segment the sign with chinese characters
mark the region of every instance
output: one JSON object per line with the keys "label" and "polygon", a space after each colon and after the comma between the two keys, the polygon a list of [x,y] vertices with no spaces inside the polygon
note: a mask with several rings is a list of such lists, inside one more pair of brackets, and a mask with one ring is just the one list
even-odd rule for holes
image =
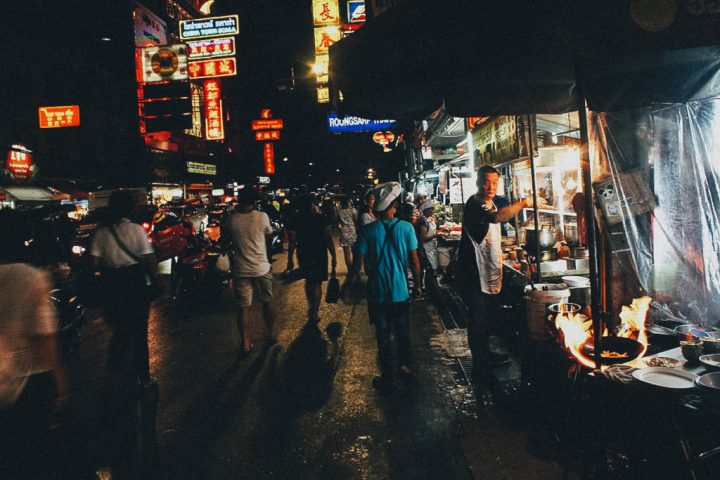
{"label": "sign with chinese characters", "polygon": [[338,0],[313,0],[312,4],[313,18],[313,22],[315,26],[334,25],[340,24],[340,12]]}
{"label": "sign with chinese characters", "polygon": [[271,130],[269,131],[259,131],[255,132],[255,141],[271,141],[280,140],[281,134],[280,130]]}
{"label": "sign with chinese characters", "polygon": [[274,146],[272,142],[268,142],[264,144],[263,153],[265,172],[266,175],[275,174],[274,155]]}
{"label": "sign with chinese characters", "polygon": [[223,58],[217,59],[190,62],[188,69],[190,79],[195,79],[219,77],[233,76],[237,74],[235,58]]}
{"label": "sign with chinese characters", "polygon": [[347,15],[348,23],[361,23],[366,21],[366,17],[365,4],[364,0],[347,0]]}
{"label": "sign with chinese characters", "polygon": [[316,75],[318,83],[328,83],[329,65],[329,55],[325,54],[321,55],[316,55],[315,64],[313,70]]}
{"label": "sign with chinese characters", "polygon": [[331,102],[330,101],[330,92],[328,87],[324,86],[322,87],[318,87],[317,90],[317,99],[318,103],[322,104]]}
{"label": "sign with chinese characters", "polygon": [[156,45],[163,45],[167,43],[166,30],[166,23],[154,13],[139,3],[134,2],[134,22],[135,42],[136,46],[141,47]]}
{"label": "sign with chinese characters", "polygon": [[187,48],[185,44],[176,44],[172,45],[154,46],[142,48],[140,53],[141,61],[142,76],[141,81],[144,83],[152,83],[166,81],[182,81],[188,79],[188,65]]}
{"label": "sign with chinese characters", "polygon": [[338,26],[328,26],[326,27],[317,27],[314,31],[315,51],[316,55],[328,54],[330,46],[342,39],[342,32]]}
{"label": "sign with chinese characters", "polygon": [[75,127],[80,126],[80,110],[78,105],[70,105],[68,106],[47,106],[38,108],[39,120],[39,128],[54,128]]}
{"label": "sign with chinese characters", "polygon": [[238,15],[231,15],[219,17],[208,17],[199,19],[183,20],[179,21],[180,39],[187,40],[235,35],[239,34],[239,22]]}
{"label": "sign with chinese characters", "polygon": [[234,37],[225,37],[221,38],[193,41],[188,41],[187,44],[188,48],[187,52],[189,60],[195,60],[219,57],[230,56],[234,55],[236,51],[235,46],[235,41]]}
{"label": "sign with chinese characters", "polygon": [[384,130],[395,128],[395,120],[386,119],[378,120],[371,120],[353,116],[338,117],[336,113],[328,113],[327,118],[329,132],[334,134],[354,132],[362,132]]}
{"label": "sign with chinese characters", "polygon": [[490,121],[483,124],[478,128],[472,131],[473,148],[479,152],[476,162],[479,165],[495,165],[518,158],[518,147],[516,125],[516,121],[514,116],[500,116],[494,118]]}
{"label": "sign with chinese characters", "polygon": [[268,130],[283,129],[284,123],[283,119],[264,119],[260,120],[253,120],[251,123],[251,127],[253,131],[264,130]]}
{"label": "sign with chinese characters", "polygon": [[207,80],[203,82],[203,88],[205,96],[205,107],[204,111],[205,117],[205,138],[208,140],[220,140],[224,139],[224,123],[222,107],[220,80]]}
{"label": "sign with chinese characters", "polygon": [[208,175],[217,175],[217,169],[216,165],[188,161],[186,162],[187,168],[187,173],[192,173]]}
{"label": "sign with chinese characters", "polygon": [[203,91],[201,86],[194,82],[190,82],[191,98],[191,108],[192,128],[184,130],[185,134],[201,138],[203,137],[202,102]]}
{"label": "sign with chinese characters", "polygon": [[30,179],[33,173],[32,153],[26,149],[10,149],[7,154],[5,168],[10,174],[13,179],[19,183],[23,183]]}
{"label": "sign with chinese characters", "polygon": [[394,133],[389,131],[384,132],[377,132],[373,134],[372,138],[375,143],[382,145],[386,145],[393,142],[396,138]]}

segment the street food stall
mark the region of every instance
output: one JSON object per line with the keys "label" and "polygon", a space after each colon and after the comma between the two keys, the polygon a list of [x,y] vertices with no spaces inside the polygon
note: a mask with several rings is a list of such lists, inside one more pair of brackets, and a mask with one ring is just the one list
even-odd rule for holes
{"label": "street food stall", "polygon": [[[626,466],[634,473],[645,460],[643,473],[632,478],[680,478],[675,469],[692,478],[720,451],[716,431],[709,439],[711,449],[687,448],[697,439],[673,428],[659,441],[650,441],[665,424],[679,424],[679,409],[662,407],[683,404],[687,391],[704,400],[694,413],[717,426],[718,416],[719,373],[708,373],[713,363],[693,373],[667,359],[692,363],[699,346],[704,350],[718,334],[720,287],[719,196],[717,150],[717,126],[720,68],[720,17],[703,2],[663,2],[666,8],[657,8],[657,2],[516,1],[502,3],[461,1],[441,5],[420,0],[401,7],[331,49],[331,63],[344,74],[333,79],[334,88],[343,94],[343,105],[367,116],[397,117],[427,113],[428,105],[443,104],[449,114],[457,116],[491,115],[562,114],[578,109],[580,183],[584,204],[557,198],[556,190],[541,197],[556,209],[536,208],[523,219],[532,222],[539,245],[545,222],[555,226],[557,240],[575,215],[580,245],[587,247],[592,309],[577,310],[567,302],[550,316],[548,342],[533,342],[534,352],[524,351],[528,398],[540,403],[537,413],[553,412],[545,430],[558,432],[566,448],[590,444],[594,461],[608,456],[626,431],[652,448],[623,445],[623,456],[639,463]],[[629,395],[586,395],[580,386],[593,376],[607,374],[612,383],[626,383],[617,370],[629,370],[629,384],[646,393],[634,409]],[[535,152],[549,143],[532,134],[530,172],[516,172],[516,189],[533,182],[535,195],[558,185]],[[369,66],[361,57],[374,46],[362,42],[376,40],[394,49],[391,62],[375,57],[370,79],[359,70]],[[649,421],[624,423],[626,415],[611,415],[621,408]],[[439,63],[464,66],[446,73],[431,67]],[[633,320],[623,320],[623,306],[631,309]],[[438,32],[431,39],[417,37],[429,32]],[[697,378],[679,372],[704,374]],[[421,44],[432,48],[412,48]]]}

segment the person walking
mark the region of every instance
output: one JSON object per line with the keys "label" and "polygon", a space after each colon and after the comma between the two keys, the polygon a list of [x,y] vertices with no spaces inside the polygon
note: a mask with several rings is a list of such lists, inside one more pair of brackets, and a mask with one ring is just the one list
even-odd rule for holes
{"label": "person walking", "polygon": [[490,350],[489,341],[491,323],[502,321],[499,297],[503,287],[501,237],[501,223],[512,219],[520,210],[528,205],[525,199],[511,204],[504,198],[496,195],[500,177],[499,171],[490,166],[483,166],[478,170],[477,181],[478,192],[469,198],[465,205],[463,216],[463,229],[461,238],[459,257],[463,275],[464,297],[470,309],[470,315],[468,327],[468,339],[473,359],[473,374],[477,379],[485,375],[490,366],[508,361],[507,355],[497,353]]}
{"label": "person walking", "polygon": [[339,203],[339,208],[337,212],[339,232],[339,242],[343,252],[344,258],[348,273],[348,279],[353,271],[353,248],[357,240],[356,226],[357,220],[357,211],[353,206],[350,197],[343,197]]}
{"label": "person walking", "polygon": [[297,255],[302,277],[305,281],[305,292],[308,305],[308,325],[316,325],[320,322],[319,311],[322,300],[322,283],[328,280],[328,251],[334,247],[329,225],[330,218],[322,213],[320,205],[320,200],[315,194],[307,194],[298,199],[299,213],[297,227]]}
{"label": "person walking", "polygon": [[100,443],[101,466],[97,473],[102,478],[114,473],[123,472],[127,475],[139,474],[136,469],[147,460],[152,460],[156,444],[153,436],[143,434],[143,441],[135,441],[138,437],[138,410],[143,424],[142,431],[154,431],[154,411],[157,399],[157,385],[151,381],[149,368],[148,329],[149,310],[152,299],[148,295],[148,279],[156,276],[156,256],[143,228],[139,225],[130,221],[135,209],[134,199],[130,191],[118,190],[111,193],[108,206],[109,214],[107,221],[96,232],[90,251],[93,266],[102,285],[103,298],[100,303],[106,323],[112,328],[112,336],[108,347],[107,366],[109,373],[105,393],[105,414],[101,422],[102,437]]}
{"label": "person walking", "polygon": [[363,198],[363,206],[362,211],[359,218],[359,227],[363,227],[375,221],[376,217],[374,211],[374,205],[376,200],[375,193],[375,189],[373,188],[368,190],[365,194]]}
{"label": "person walking", "polygon": [[238,203],[234,212],[229,215],[225,227],[223,236],[230,251],[232,262],[231,270],[235,297],[238,306],[237,325],[241,343],[240,356],[244,357],[250,353],[253,347],[249,333],[250,310],[255,296],[262,302],[262,313],[266,328],[269,343],[274,343],[274,314],[271,304],[273,296],[273,277],[271,265],[268,259],[266,236],[273,233],[267,213],[256,211],[257,194],[247,187],[238,196]]}
{"label": "person walking", "polygon": [[135,206],[132,194],[126,190],[118,190],[111,193],[108,206],[109,220],[96,231],[90,252],[93,266],[100,273],[105,297],[102,304],[106,323],[114,329],[109,347],[107,365],[109,370],[124,377],[131,376],[141,384],[150,382],[148,345],[147,341],[149,308],[152,300],[147,297],[147,276],[156,277],[156,256],[143,228],[138,224],[131,222]]}
{"label": "person walking", "polygon": [[378,358],[381,375],[373,380],[373,385],[382,392],[392,395],[397,392],[396,382],[399,376],[409,386],[416,381],[413,375],[409,317],[409,305],[410,295],[405,272],[409,261],[414,277],[414,294],[419,295],[419,284],[420,270],[417,252],[417,239],[413,228],[410,223],[395,218],[401,191],[400,183],[390,181],[375,188],[376,202],[373,207],[378,216],[378,221],[366,225],[362,231],[358,242],[359,262],[364,262],[366,272],[368,276],[368,311],[371,322],[375,325],[378,350]]}
{"label": "person walking", "polygon": [[51,282],[47,272],[26,263],[23,229],[19,227],[19,212],[3,208],[0,212],[0,229],[3,233],[3,246],[0,250],[0,287],[3,293],[0,297],[0,478],[50,479],[61,476],[53,459],[54,450],[51,439],[51,426],[55,415],[65,404],[68,397],[68,389],[65,371],[60,360],[60,347],[58,337],[58,321],[50,299]]}

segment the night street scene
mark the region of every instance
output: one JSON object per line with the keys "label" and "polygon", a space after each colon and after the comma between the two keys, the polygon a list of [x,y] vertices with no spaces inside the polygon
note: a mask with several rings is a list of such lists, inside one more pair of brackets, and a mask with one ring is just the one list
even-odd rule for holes
{"label": "night street scene", "polygon": [[717,480],[720,476],[720,6],[713,0],[24,0],[5,3],[0,19],[0,400],[0,480],[218,479]]}

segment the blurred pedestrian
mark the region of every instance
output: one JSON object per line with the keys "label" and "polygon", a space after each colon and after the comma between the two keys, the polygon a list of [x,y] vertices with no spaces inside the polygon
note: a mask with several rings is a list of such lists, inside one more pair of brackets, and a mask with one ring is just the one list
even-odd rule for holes
{"label": "blurred pedestrian", "polygon": [[262,302],[262,313],[267,331],[268,339],[271,343],[275,343],[274,330],[274,314],[271,304],[273,296],[273,277],[271,265],[268,260],[266,236],[273,233],[268,214],[256,210],[257,196],[253,190],[246,188],[238,196],[238,204],[234,212],[229,215],[226,223],[224,237],[229,244],[232,261],[232,273],[235,296],[238,305],[237,324],[241,342],[240,356],[245,356],[251,352],[253,347],[249,334],[249,317],[254,295]]}
{"label": "blurred pedestrian", "polygon": [[156,258],[152,247],[143,228],[138,224],[131,222],[135,207],[133,196],[129,191],[118,190],[111,193],[108,207],[109,219],[96,232],[90,251],[94,268],[100,272],[103,284],[104,297],[102,304],[106,323],[112,327],[113,333],[109,347],[107,366],[112,372],[125,376],[131,376],[141,384],[149,383],[149,356],[147,339],[149,310],[151,299],[147,297],[146,275],[156,276]]}
{"label": "blurred pedestrian", "polygon": [[361,214],[359,218],[359,226],[363,227],[375,221],[376,217],[374,211],[374,205],[376,199],[374,189],[369,189],[365,194],[363,198],[363,206]]}
{"label": "blurred pedestrian", "polygon": [[398,376],[410,384],[415,381],[412,370],[409,313],[409,304],[410,296],[405,272],[408,261],[412,269],[415,283],[414,294],[419,294],[419,263],[417,255],[417,240],[412,224],[395,218],[401,189],[400,184],[394,181],[378,186],[375,192],[377,200],[374,206],[379,220],[368,225],[362,230],[358,243],[359,261],[364,261],[366,272],[368,276],[368,311],[371,322],[375,325],[377,340],[379,365],[382,376],[375,378],[372,385],[386,393],[393,394],[396,390],[396,381]]}
{"label": "blurred pedestrian", "polygon": [[338,219],[340,245],[343,250],[344,258],[349,278],[353,269],[353,248],[357,240],[356,226],[357,220],[357,211],[353,206],[350,197],[343,197],[340,201],[339,209],[337,213]]}
{"label": "blurred pedestrian", "polygon": [[328,252],[330,253],[331,260],[332,276],[335,277],[337,265],[337,254],[335,246],[335,239],[339,237],[338,216],[336,203],[332,196],[328,195],[321,201],[321,214],[324,216],[325,220],[326,235],[329,240],[327,243]]}
{"label": "blurred pedestrian", "polygon": [[18,212],[3,208],[0,212],[0,229],[3,233],[3,246],[0,250],[0,309],[0,478],[55,478],[59,474],[53,461],[54,448],[51,441],[51,427],[54,416],[67,400],[67,384],[65,372],[60,360],[60,348],[58,338],[58,322],[50,298],[51,283],[46,272],[25,263],[23,230],[18,228],[16,220],[19,216]]}
{"label": "blurred pedestrian", "polygon": [[308,304],[308,324],[316,326],[319,322],[319,309],[322,299],[322,283],[328,279],[328,264],[327,253],[333,241],[329,232],[328,217],[321,212],[320,201],[318,197],[313,194],[307,194],[299,198],[299,214],[297,228],[297,248],[298,260],[302,276],[305,280],[305,292]]}
{"label": "blurred pedestrian", "polygon": [[294,268],[294,260],[296,248],[297,232],[297,219],[299,214],[297,206],[297,201],[294,197],[292,200],[286,199],[281,208],[281,216],[287,236],[288,243],[286,268],[284,273],[290,273]]}

